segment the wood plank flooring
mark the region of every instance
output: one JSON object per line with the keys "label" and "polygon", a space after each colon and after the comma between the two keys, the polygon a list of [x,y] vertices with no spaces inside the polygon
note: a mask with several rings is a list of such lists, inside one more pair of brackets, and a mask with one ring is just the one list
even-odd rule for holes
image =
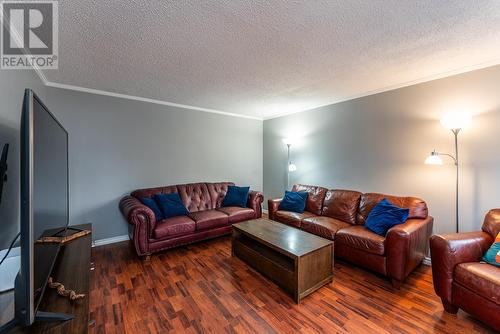
{"label": "wood plank flooring", "polygon": [[91,333],[295,333],[493,333],[486,327],[460,310],[457,316],[444,313],[438,297],[434,294],[430,267],[421,265],[409,278],[400,290],[393,289],[389,281],[382,277],[347,263],[337,261],[334,270],[334,281],[304,299],[300,305],[296,305],[289,296],[238,259],[231,257],[230,238],[225,237],[167,251],[153,256],[149,263],[139,260],[127,242],[93,248],[94,270],[91,279],[90,319],[95,319],[95,325],[90,328]]}

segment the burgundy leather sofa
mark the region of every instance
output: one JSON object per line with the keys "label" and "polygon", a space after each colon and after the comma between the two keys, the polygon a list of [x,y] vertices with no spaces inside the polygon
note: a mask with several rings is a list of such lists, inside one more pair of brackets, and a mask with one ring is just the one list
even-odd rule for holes
{"label": "burgundy leather sofa", "polygon": [[[279,210],[280,199],[268,199],[269,218],[334,241],[334,251],[336,256],[377,272],[392,279],[393,286],[399,288],[404,280],[423,259],[428,252],[429,238],[432,232],[433,218],[428,215],[427,205],[423,200],[413,197],[398,197],[375,193],[363,193],[347,190],[329,190],[320,186],[294,185],[292,191],[308,191],[308,197],[305,210],[303,214]],[[390,200],[393,204],[410,209],[409,217],[406,223],[398,225],[390,229],[385,237],[375,234],[363,226],[369,213],[376,204],[384,198]]]}
{"label": "burgundy leather sofa", "polygon": [[[129,196],[124,197],[120,202],[120,209],[129,223],[129,237],[133,242],[137,254],[148,258],[152,253],[182,245],[227,234],[232,231],[232,224],[246,220],[261,218],[263,197],[262,192],[250,191],[246,208],[236,207],[220,207],[229,185],[235,185],[229,182],[220,183],[194,183],[136,190]],[[141,203],[139,198],[148,197],[162,193],[179,193],[182,202],[189,211],[189,215],[168,218],[161,221],[156,221],[153,211]]]}
{"label": "burgundy leather sofa", "polygon": [[482,257],[489,248],[500,231],[500,209],[494,209],[487,213],[481,231],[439,235],[433,235],[430,240],[431,254],[434,288],[436,293],[441,299],[445,310],[449,313],[457,313],[459,308],[471,314],[500,332],[500,268],[486,263],[480,263]]}

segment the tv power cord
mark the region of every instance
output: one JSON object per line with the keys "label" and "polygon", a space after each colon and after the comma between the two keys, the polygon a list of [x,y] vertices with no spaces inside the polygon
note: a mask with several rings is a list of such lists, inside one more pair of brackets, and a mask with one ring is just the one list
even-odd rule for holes
{"label": "tv power cord", "polygon": [[[11,329],[16,325],[16,321],[17,320],[13,319],[8,322],[0,326],[0,333],[5,333]],[[2,264],[7,257],[21,233],[19,232],[12,241],[6,253],[0,262],[0,266]]]}
{"label": "tv power cord", "polygon": [[9,254],[13,247],[15,243],[19,237],[21,233],[19,232],[12,241],[6,253],[0,262],[0,266],[2,264]]}

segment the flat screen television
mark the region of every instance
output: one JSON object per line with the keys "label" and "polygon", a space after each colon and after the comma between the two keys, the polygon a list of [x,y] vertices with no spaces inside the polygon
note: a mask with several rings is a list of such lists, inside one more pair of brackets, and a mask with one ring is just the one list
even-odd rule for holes
{"label": "flat screen television", "polygon": [[36,95],[32,90],[26,88],[23,103],[21,121],[21,176],[21,199],[20,228],[21,266],[15,282],[15,318],[17,325],[28,326],[36,320],[66,320],[72,317],[68,315],[44,312],[38,308],[60,248],[59,244],[36,243],[42,235],[65,233],[68,225],[69,216],[68,133],[61,124]]}

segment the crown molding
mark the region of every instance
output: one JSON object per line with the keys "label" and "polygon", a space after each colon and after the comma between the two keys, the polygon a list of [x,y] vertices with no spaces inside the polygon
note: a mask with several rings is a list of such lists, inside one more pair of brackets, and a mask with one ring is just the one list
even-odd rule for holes
{"label": "crown molding", "polygon": [[217,114],[227,116],[249,119],[263,121],[263,118],[227,112],[211,109],[176,103],[160,100],[124,94],[89,88],[78,86],[58,83],[49,81],[41,69],[34,65],[33,68],[45,86],[50,87],[83,92],[91,94],[120,98],[137,101],[169,106],[174,107],[191,110]]}
{"label": "crown molding", "polygon": [[249,119],[263,121],[262,118],[252,116],[233,113],[226,112],[217,110],[194,106],[176,103],[160,100],[124,94],[89,88],[78,86],[58,83],[47,81],[43,83],[47,86],[56,88],[76,91],[83,92],[91,94],[107,96],[132,100],[174,107],[210,113],[218,114],[226,116],[236,117]]}
{"label": "crown molding", "polygon": [[434,75],[429,76],[415,80],[378,89],[362,93],[345,98],[341,98],[325,104],[303,110],[288,112],[278,113],[269,116],[263,117],[263,121],[282,117],[313,110],[330,105],[348,101],[368,96],[391,91],[406,87],[428,82],[474,71],[498,65],[500,64],[500,59],[494,59],[489,61],[474,65],[468,66]]}
{"label": "crown molding", "polygon": [[107,96],[132,100],[181,108],[191,110],[211,113],[234,117],[263,121],[282,117],[313,110],[323,107],[364,97],[415,85],[469,72],[482,69],[500,64],[500,59],[495,59],[490,61],[457,69],[399,84],[389,86],[375,90],[369,91],[344,98],[303,110],[279,113],[264,117],[258,117],[233,113],[212,109],[182,104],[175,103],[167,101],[136,96],[95,89],[72,85],[58,83],[49,81],[41,69],[34,65],[34,69],[45,86],[76,91],[83,92],[91,94]]}

